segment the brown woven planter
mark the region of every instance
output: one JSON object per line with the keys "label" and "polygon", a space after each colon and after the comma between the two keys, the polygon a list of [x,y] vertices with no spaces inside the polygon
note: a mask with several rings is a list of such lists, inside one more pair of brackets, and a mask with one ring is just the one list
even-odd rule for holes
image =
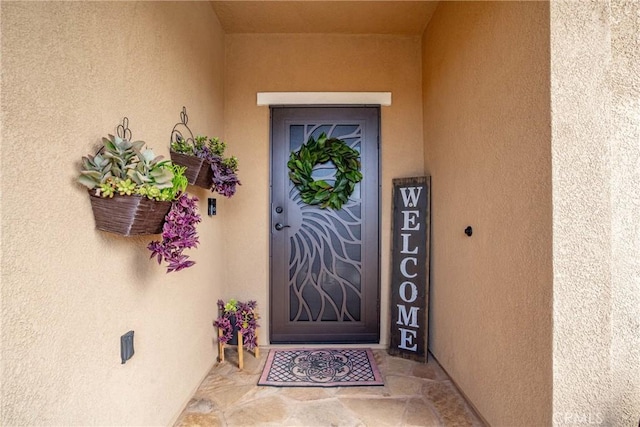
{"label": "brown woven planter", "polygon": [[89,193],[97,229],[127,236],[136,235],[161,234],[165,217],[169,211],[172,203],[167,201],[154,201],[142,196],[122,196],[116,195],[112,198],[102,198]]}
{"label": "brown woven planter", "polygon": [[189,184],[207,189],[211,189],[213,174],[209,163],[198,157],[170,151],[170,154],[172,162],[181,166],[186,166],[185,176],[188,180]]}

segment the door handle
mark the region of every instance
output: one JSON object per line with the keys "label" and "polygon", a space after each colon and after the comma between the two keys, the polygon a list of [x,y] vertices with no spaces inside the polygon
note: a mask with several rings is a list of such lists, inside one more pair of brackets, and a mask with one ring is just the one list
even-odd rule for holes
{"label": "door handle", "polygon": [[275,228],[278,232],[279,231],[285,228],[290,227],[290,225],[284,225],[281,223],[277,223],[275,224]]}

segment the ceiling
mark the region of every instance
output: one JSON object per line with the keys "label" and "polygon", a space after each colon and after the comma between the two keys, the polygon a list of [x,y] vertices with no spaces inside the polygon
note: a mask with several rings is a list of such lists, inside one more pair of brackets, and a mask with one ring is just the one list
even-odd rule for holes
{"label": "ceiling", "polygon": [[411,1],[397,0],[393,1],[337,0],[322,1],[314,0],[293,1],[287,0],[263,0],[257,1],[228,0],[224,1],[210,1],[225,32],[229,34],[234,33],[319,33],[421,35],[430,19],[438,3],[437,1]]}

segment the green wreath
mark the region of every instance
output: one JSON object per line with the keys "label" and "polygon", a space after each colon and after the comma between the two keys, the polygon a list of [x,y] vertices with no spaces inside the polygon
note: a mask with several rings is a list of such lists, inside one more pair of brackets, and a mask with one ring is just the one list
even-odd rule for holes
{"label": "green wreath", "polygon": [[[297,152],[290,153],[290,159],[287,164],[289,169],[289,177],[299,191],[302,201],[310,205],[319,205],[324,209],[329,207],[338,210],[346,203],[353,192],[356,184],[362,180],[361,165],[358,151],[350,147],[342,140],[335,138],[328,138],[323,132],[316,141],[312,136]],[[333,161],[336,168],[335,180],[333,186],[323,180],[313,180],[312,175],[313,167],[318,164],[322,164]]]}

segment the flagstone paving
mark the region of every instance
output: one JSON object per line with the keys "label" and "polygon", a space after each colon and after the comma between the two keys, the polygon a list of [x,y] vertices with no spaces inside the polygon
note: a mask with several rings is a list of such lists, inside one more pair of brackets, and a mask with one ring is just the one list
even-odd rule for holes
{"label": "flagstone paving", "polygon": [[224,352],[227,360],[214,366],[176,422],[175,427],[216,426],[452,426],[485,426],[462,397],[446,374],[433,358],[425,364],[390,356],[383,350],[374,350],[375,358],[385,382],[385,386],[321,388],[293,388],[257,386],[269,350],[264,348],[259,359],[245,352],[243,371],[237,369],[237,351],[229,348]]}

